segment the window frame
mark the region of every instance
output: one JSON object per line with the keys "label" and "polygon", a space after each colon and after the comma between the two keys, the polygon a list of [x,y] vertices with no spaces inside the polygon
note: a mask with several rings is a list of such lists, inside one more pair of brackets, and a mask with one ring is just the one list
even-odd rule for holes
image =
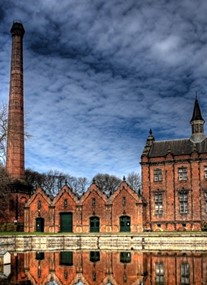
{"label": "window frame", "polygon": [[161,182],[163,180],[162,169],[158,168],[154,169],[154,174],[153,172],[154,178],[154,182]]}
{"label": "window frame", "polygon": [[158,214],[159,216],[163,215],[163,193],[161,192],[156,192],[154,195],[154,209],[156,217]]}
{"label": "window frame", "polygon": [[205,206],[205,211],[207,214],[207,191],[204,192]]}
{"label": "window frame", "polygon": [[182,263],[181,263],[180,267],[180,271],[181,285],[189,285],[190,283],[190,264],[188,262],[184,262]]}
{"label": "window frame", "polygon": [[178,180],[181,181],[187,181],[188,179],[188,171],[187,167],[179,167],[178,170]]}
{"label": "window frame", "polygon": [[179,213],[182,214],[188,214],[189,211],[188,207],[189,209],[188,204],[188,192],[186,191],[181,191],[178,193],[179,205]]}
{"label": "window frame", "polygon": [[204,166],[204,179],[206,179],[207,181],[207,166]]}
{"label": "window frame", "polygon": [[155,265],[155,271],[156,277],[155,275],[156,281],[155,279],[155,284],[159,285],[163,285],[164,283],[164,272],[165,274],[164,270],[165,272],[164,267],[164,263],[162,262],[157,262]]}

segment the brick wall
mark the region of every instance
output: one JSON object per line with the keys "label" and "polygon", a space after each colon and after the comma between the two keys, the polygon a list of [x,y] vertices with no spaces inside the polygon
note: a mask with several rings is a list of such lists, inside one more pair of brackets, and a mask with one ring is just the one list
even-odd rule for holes
{"label": "brick wall", "polygon": [[128,231],[133,232],[141,232],[143,229],[143,217],[142,198],[135,193],[124,180],[118,188],[110,198],[106,197],[95,184],[91,185],[86,193],[79,199],[74,195],[72,191],[68,186],[64,186],[53,201],[46,195],[42,189],[37,189],[27,203],[25,209],[25,232],[31,232],[36,231],[37,218],[42,218],[44,221],[44,232],[61,232],[61,219],[60,217],[62,213],[70,213],[72,217],[72,232],[77,233],[89,233],[92,229],[92,223],[89,221],[94,218],[99,219],[99,227],[98,232],[120,232],[120,217],[125,216],[129,217],[130,221],[130,227]]}
{"label": "brick wall", "polygon": [[[202,225],[206,218],[206,209],[205,192],[207,189],[207,180],[204,174],[204,168],[207,164],[207,159],[204,154],[200,156],[194,152],[190,155],[174,156],[169,154],[165,157],[148,158],[147,156],[142,157],[142,171],[143,195],[147,203],[146,212],[146,221],[144,225],[145,228],[150,228],[153,230],[201,230]],[[186,193],[187,198],[187,209],[182,213],[180,199],[180,193],[184,193]],[[162,196],[162,213],[157,213],[156,208],[156,196],[159,192]],[[185,168],[187,172],[187,176],[186,180],[179,180],[179,175],[178,173],[180,168]],[[160,169],[162,173],[162,179],[159,181],[155,181],[154,175],[155,169]]]}

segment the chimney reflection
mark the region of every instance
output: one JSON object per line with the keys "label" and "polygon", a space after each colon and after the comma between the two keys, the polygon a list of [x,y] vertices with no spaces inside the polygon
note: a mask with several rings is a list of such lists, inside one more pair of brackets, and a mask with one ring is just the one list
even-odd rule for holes
{"label": "chimney reflection", "polygon": [[27,285],[31,284],[52,285],[58,284],[65,285],[70,284],[87,285],[99,285],[97,284],[112,285],[116,284],[123,285],[162,285],[167,284],[171,285],[178,284],[184,285],[193,284],[199,285],[207,283],[207,253],[175,252],[166,252],[148,253],[129,251],[124,252],[96,251],[64,251],[60,252],[41,252],[11,253],[11,273],[7,279],[11,284],[22,284]]}

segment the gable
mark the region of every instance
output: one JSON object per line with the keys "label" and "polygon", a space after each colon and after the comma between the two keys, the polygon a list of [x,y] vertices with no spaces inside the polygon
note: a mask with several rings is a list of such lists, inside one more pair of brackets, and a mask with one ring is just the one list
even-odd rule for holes
{"label": "gable", "polygon": [[30,197],[25,206],[28,207],[37,200],[41,199],[42,201],[42,199],[46,201],[45,202],[49,205],[52,202],[48,195],[40,188],[37,188],[33,195]]}
{"label": "gable", "polygon": [[59,204],[58,203],[59,201],[65,198],[69,198],[74,204],[77,202],[77,198],[73,193],[71,189],[67,186],[63,186],[61,190],[60,190],[58,194],[53,201],[53,205]]}
{"label": "gable", "polygon": [[95,184],[92,184],[84,194],[81,199],[80,202],[83,203],[89,198],[90,198],[91,194],[93,196],[99,197],[105,204],[107,202],[107,198],[106,197],[101,191]]}
{"label": "gable", "polygon": [[138,196],[137,193],[135,193],[131,187],[124,181],[123,181],[117,189],[110,198],[110,201],[113,203],[115,199],[121,196],[127,195],[128,196],[129,196],[138,202],[142,202],[141,199],[142,198]]}

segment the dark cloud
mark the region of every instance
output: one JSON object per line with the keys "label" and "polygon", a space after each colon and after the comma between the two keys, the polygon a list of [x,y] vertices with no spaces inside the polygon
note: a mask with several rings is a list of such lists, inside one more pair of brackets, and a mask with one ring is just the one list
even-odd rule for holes
{"label": "dark cloud", "polygon": [[2,42],[1,58],[2,62],[0,91],[4,102],[8,97],[9,71],[11,43],[9,32],[14,18],[22,21],[26,31],[24,42],[25,96],[26,119],[28,123],[28,131],[34,137],[26,143],[26,165],[40,171],[45,171],[52,168],[66,171],[74,175],[91,177],[99,172],[107,172],[121,177],[131,171],[139,170],[140,155],[151,127],[156,139],[190,137],[190,122],[195,96],[198,95],[204,118],[207,109],[206,94],[207,66],[207,2],[200,0],[169,1],[165,0],[153,1],[125,0],[102,1],[64,0],[60,3],[54,0],[35,1],[27,0],[18,1],[8,0],[3,3],[0,10]]}

